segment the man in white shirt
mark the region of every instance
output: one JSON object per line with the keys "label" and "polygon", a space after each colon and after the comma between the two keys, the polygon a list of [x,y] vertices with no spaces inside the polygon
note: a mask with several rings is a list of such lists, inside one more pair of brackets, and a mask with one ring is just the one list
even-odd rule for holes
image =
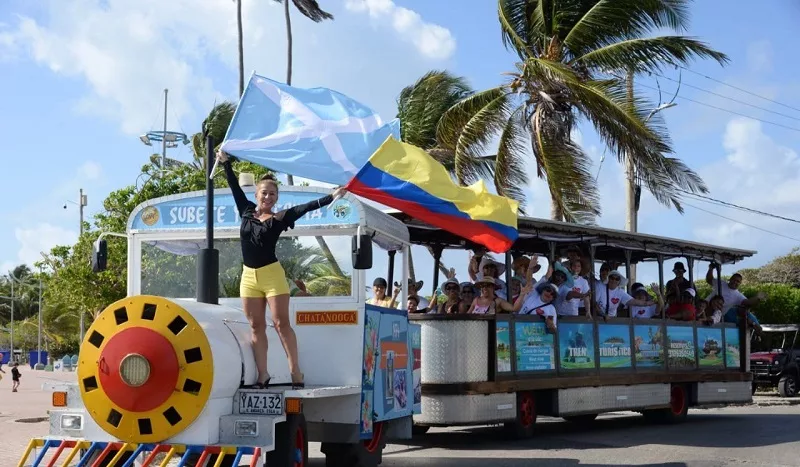
{"label": "man in white shirt", "polygon": [[712,288],[712,293],[705,299],[710,303],[711,299],[717,295],[721,288],[721,295],[724,300],[724,305],[727,310],[733,307],[741,307],[748,308],[756,305],[766,298],[765,294],[759,292],[756,297],[749,299],[737,289],[742,283],[742,276],[737,273],[731,276],[728,282],[723,282],[713,277],[713,272],[716,267],[716,263],[711,262],[706,277],[706,281]]}

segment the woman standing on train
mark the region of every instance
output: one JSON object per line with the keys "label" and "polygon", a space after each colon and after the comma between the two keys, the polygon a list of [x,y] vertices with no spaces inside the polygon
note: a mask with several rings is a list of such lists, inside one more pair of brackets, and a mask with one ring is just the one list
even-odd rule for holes
{"label": "woman standing on train", "polygon": [[243,269],[240,288],[244,312],[252,328],[252,343],[255,361],[259,373],[257,382],[253,387],[266,388],[271,380],[267,368],[266,307],[268,303],[273,323],[287,356],[293,387],[304,387],[304,377],[299,366],[296,336],[289,322],[289,289],[285,273],[276,255],[276,245],[281,233],[293,227],[296,220],[308,212],[319,209],[331,203],[334,198],[345,193],[344,188],[338,188],[332,194],[308,203],[277,212],[272,212],[278,200],[279,192],[276,180],[270,175],[263,176],[256,186],[255,203],[249,201],[240,186],[231,166],[231,161],[226,153],[219,151],[216,159],[222,164],[241,219],[240,235],[243,258]]}

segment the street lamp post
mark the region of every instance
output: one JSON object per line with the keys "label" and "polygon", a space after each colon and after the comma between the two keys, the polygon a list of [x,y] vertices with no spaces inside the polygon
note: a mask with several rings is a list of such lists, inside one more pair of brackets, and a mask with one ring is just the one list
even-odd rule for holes
{"label": "street lamp post", "polygon": [[[84,215],[84,209],[88,204],[88,197],[84,193],[82,188],[79,189],[79,199],[77,203],[68,199],[68,203],[76,204],[79,208],[79,240],[83,233]],[[84,334],[84,315],[81,310],[79,318],[79,341],[82,342]],[[66,203],[62,208],[67,209]]]}
{"label": "street lamp post", "polygon": [[168,131],[167,124],[168,89],[164,89],[164,125],[162,131],[151,131],[139,137],[142,143],[148,146],[152,146],[153,141],[162,142],[162,150],[160,168],[162,175],[166,168],[168,161],[166,155],[167,148],[173,148],[177,147],[179,141],[186,145],[190,142],[187,135],[180,132]]}
{"label": "street lamp post", "polygon": [[38,318],[38,331],[37,354],[37,364],[34,369],[43,369],[41,349],[42,331],[42,283],[41,270],[40,268],[39,287],[39,295]]}

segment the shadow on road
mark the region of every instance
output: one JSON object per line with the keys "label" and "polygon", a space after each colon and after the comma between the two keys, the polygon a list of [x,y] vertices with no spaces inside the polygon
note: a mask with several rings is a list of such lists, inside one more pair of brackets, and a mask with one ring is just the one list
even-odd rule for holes
{"label": "shadow on road", "polygon": [[[381,467],[429,466],[444,467],[484,467],[488,465],[495,467],[529,467],[533,465],[537,467],[602,467],[635,465],[637,467],[688,467],[685,462],[672,462],[652,464],[621,464],[614,462],[608,464],[584,463],[577,459],[565,458],[558,458],[540,459],[533,457],[529,458],[511,459],[504,458],[491,460],[491,465],[487,459],[479,459],[444,457],[420,458],[393,458],[384,456]],[[325,463],[323,459],[313,459],[308,463],[308,467],[324,467]]]}
{"label": "shadow on road", "polygon": [[432,448],[454,449],[470,451],[478,451],[487,449],[514,450],[538,449],[542,450],[624,448],[652,444],[708,448],[761,447],[800,441],[800,430],[788,428],[800,426],[800,416],[784,414],[715,414],[700,411],[691,413],[684,423],[669,425],[654,424],[637,415],[600,418],[587,425],[578,425],[557,419],[543,418],[537,425],[534,437],[527,440],[511,440],[501,426],[466,427],[460,430],[439,431],[432,429],[429,433],[403,442],[406,452]]}

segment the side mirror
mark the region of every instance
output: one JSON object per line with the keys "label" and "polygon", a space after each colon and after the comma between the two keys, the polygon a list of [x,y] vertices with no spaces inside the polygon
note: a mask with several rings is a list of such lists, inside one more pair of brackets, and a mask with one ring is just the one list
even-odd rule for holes
{"label": "side mirror", "polygon": [[107,243],[105,239],[101,239],[93,244],[92,261],[92,269],[94,273],[97,273],[105,270],[107,266]]}
{"label": "side mirror", "polygon": [[366,234],[360,234],[352,237],[352,256],[353,268],[357,270],[367,270],[372,268],[373,259],[372,256],[372,239],[370,235]]}

